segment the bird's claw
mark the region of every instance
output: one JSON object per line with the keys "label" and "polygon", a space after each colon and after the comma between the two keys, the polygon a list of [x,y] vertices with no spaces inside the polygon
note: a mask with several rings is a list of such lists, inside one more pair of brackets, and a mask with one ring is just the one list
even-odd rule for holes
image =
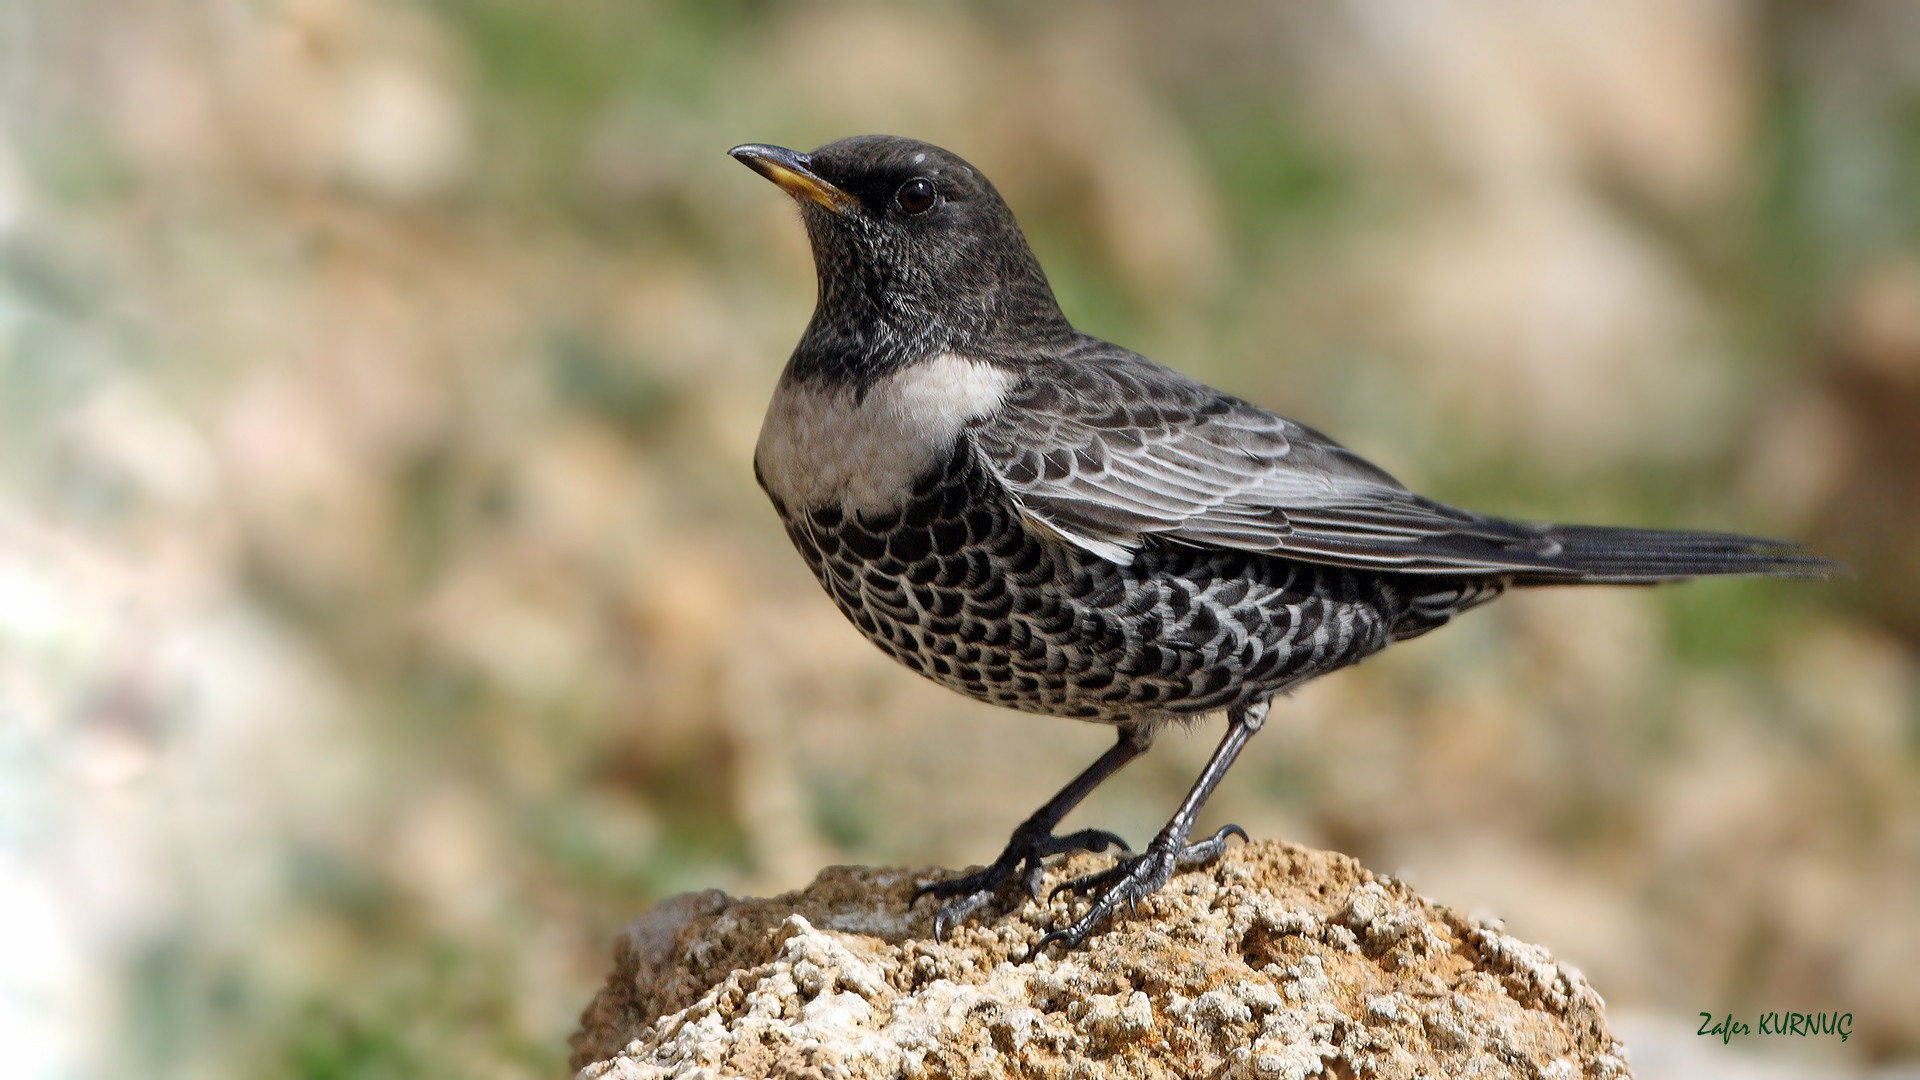
{"label": "bird's claw", "polygon": [[946,932],[992,900],[1006,883],[1020,875],[1029,895],[1038,901],[1045,857],[1077,851],[1102,852],[1111,846],[1130,853],[1130,847],[1123,838],[1107,830],[1087,829],[1060,836],[1022,825],[994,863],[970,874],[920,884],[908,902],[911,909],[922,896],[930,895],[946,901],[934,915],[934,939],[943,940]]}
{"label": "bird's claw", "polygon": [[1210,863],[1225,853],[1228,836],[1237,836],[1245,843],[1250,843],[1250,837],[1244,829],[1234,823],[1222,827],[1212,836],[1205,840],[1187,846],[1179,853],[1178,865],[1183,868]]}
{"label": "bird's claw", "polygon": [[1089,895],[1094,898],[1087,912],[1069,926],[1046,934],[1033,949],[1036,954],[1057,941],[1075,949],[1124,902],[1132,914],[1137,914],[1137,903],[1161,889],[1179,869],[1209,863],[1225,851],[1228,836],[1238,836],[1245,842],[1249,835],[1237,825],[1226,825],[1206,840],[1178,848],[1156,842],[1145,853],[1125,858],[1111,868],[1060,884],[1050,895]]}

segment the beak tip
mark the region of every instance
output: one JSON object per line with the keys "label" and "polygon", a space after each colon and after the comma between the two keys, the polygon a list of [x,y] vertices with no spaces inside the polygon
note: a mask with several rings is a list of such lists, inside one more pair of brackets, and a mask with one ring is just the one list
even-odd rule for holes
{"label": "beak tip", "polygon": [[771,163],[790,168],[797,164],[804,167],[809,159],[807,155],[782,147],[768,144],[747,143],[735,146],[727,151],[728,155],[739,161],[752,167],[758,167],[758,163]]}

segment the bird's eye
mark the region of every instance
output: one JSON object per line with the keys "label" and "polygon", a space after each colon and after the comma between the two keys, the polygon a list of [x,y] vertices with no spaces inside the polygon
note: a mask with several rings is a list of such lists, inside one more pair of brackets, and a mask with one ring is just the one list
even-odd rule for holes
{"label": "bird's eye", "polygon": [[903,211],[909,214],[916,215],[926,212],[933,206],[936,200],[936,189],[931,180],[925,177],[916,177],[904,183],[897,193],[896,200]]}

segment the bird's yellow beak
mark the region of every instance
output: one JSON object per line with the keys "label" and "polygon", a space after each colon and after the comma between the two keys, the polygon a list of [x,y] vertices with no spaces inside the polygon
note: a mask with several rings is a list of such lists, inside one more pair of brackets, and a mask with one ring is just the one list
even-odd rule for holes
{"label": "bird's yellow beak", "polygon": [[826,181],[811,170],[809,156],[786,148],[761,144],[744,144],[729,150],[730,155],[778,185],[797,199],[805,198],[837,214],[847,214],[857,205],[857,199]]}

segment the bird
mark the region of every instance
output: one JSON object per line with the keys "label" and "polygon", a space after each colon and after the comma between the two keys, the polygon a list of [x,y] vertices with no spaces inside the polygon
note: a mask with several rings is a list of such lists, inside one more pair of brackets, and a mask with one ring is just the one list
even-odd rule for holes
{"label": "bird", "polygon": [[[1515,587],[1660,583],[1721,574],[1826,577],[1837,567],[1794,543],[1723,533],[1523,522],[1457,509],[1414,493],[1383,470],[1319,432],[1074,328],[1006,202],[983,173],[954,153],[908,137],[845,137],[806,153],[768,144],[739,144],[728,153],[793,196],[809,239],[818,282],[816,306],[774,389],[755,450],[754,471],[793,544],[834,603],[863,635],[902,665],[965,696],[1014,710],[1112,725],[1117,742],[1014,829],[1002,853],[983,869],[922,883],[908,904],[934,896],[936,938],[973,916],[1018,878],[1037,900],[1045,858],[1112,847],[1123,853],[1111,868],[1059,886],[1086,907],[1035,945],[1077,948],[1124,905],[1132,911],[1180,871],[1218,858],[1238,825],[1193,840],[1198,814],[1281,693],[1437,628]],[[1164,828],[1137,854],[1114,832],[1090,828],[1062,835],[1055,828],[1097,786],[1146,751],[1162,728],[1225,711],[1228,730]]]}

